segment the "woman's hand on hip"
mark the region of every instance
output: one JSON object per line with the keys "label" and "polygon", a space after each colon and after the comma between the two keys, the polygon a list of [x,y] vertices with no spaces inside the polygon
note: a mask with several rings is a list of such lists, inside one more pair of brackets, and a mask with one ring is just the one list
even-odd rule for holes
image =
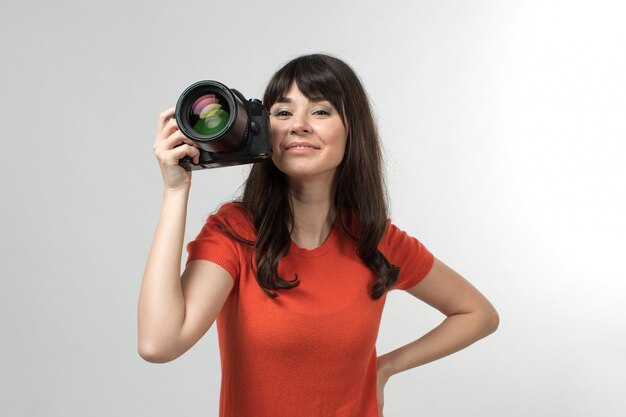
{"label": "woman's hand on hip", "polygon": [[380,417],[384,417],[383,415],[384,399],[384,388],[391,375],[389,374],[387,370],[383,364],[383,362],[379,356],[377,363],[378,364],[377,369],[378,369],[377,376],[377,395],[379,415]]}

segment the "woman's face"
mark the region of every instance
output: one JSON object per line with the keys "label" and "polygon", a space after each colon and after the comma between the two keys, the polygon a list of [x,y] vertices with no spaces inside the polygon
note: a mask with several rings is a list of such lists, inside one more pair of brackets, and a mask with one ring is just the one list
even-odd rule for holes
{"label": "woman's face", "polygon": [[270,113],[273,155],[272,160],[278,168],[291,178],[306,179],[318,178],[332,180],[336,169],[343,159],[345,151],[347,138],[347,132],[341,117],[338,112],[329,101],[322,97],[308,99],[298,88],[294,81],[288,91],[271,106]]}

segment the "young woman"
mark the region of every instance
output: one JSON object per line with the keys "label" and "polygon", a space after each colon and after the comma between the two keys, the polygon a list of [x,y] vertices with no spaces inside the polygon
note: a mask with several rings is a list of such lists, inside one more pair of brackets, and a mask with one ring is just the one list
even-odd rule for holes
{"label": "young woman", "polygon": [[[180,265],[191,175],[177,164],[184,155],[197,159],[200,154],[194,143],[180,133],[171,108],[160,115],[154,147],[164,180],[163,206],[142,282],[138,314],[139,354],[150,362],[166,362],[177,358],[197,342],[217,318],[222,371],[220,417],[382,416],[384,386],[391,376],[458,351],[496,330],[499,316],[487,299],[462,277],[437,259],[419,242],[388,221],[379,141],[367,96],[356,74],[347,64],[331,56],[317,54],[299,57],[288,63],[272,77],[262,101],[270,112],[273,160],[253,165],[241,200],[223,205],[209,218],[197,238],[187,246],[189,257],[181,278]],[[411,343],[378,357],[375,344],[387,290],[402,289],[446,315],[441,325]]]}

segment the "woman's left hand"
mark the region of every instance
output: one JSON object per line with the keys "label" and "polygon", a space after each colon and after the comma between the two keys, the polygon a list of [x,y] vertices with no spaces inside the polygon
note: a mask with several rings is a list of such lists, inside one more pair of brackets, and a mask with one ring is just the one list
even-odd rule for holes
{"label": "woman's left hand", "polygon": [[377,395],[379,415],[381,417],[385,417],[383,416],[384,396],[384,388],[386,384],[390,377],[383,364],[380,357],[378,359],[377,389]]}

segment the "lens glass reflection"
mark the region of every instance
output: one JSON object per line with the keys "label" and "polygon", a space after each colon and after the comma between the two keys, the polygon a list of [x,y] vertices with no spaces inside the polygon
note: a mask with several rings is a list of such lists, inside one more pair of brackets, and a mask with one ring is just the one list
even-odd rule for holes
{"label": "lens glass reflection", "polygon": [[202,95],[193,103],[191,111],[190,124],[195,132],[202,135],[214,135],[222,131],[226,125],[230,117],[229,110],[226,100],[219,96],[213,93]]}

